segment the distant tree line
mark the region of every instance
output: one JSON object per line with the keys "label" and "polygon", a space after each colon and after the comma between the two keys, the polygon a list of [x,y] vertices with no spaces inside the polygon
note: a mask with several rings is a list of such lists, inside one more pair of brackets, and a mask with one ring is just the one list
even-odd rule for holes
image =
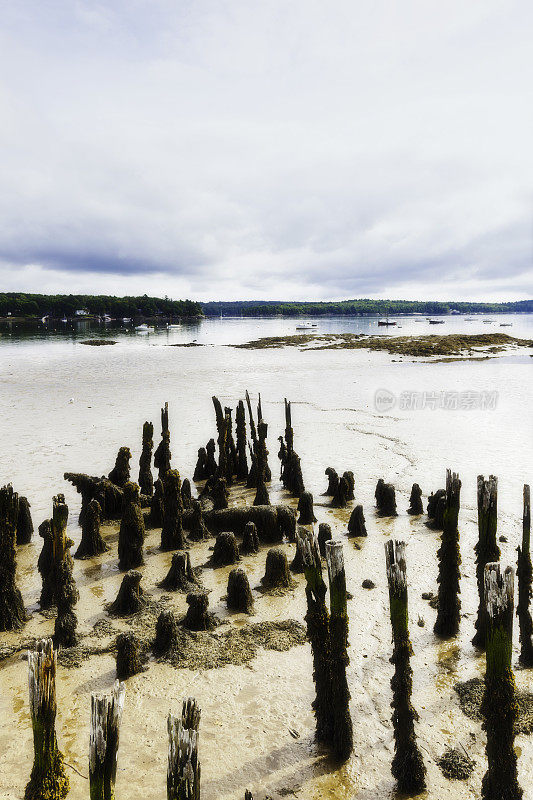
{"label": "distant tree line", "polygon": [[432,315],[450,313],[454,310],[463,313],[502,313],[533,312],[533,300],[501,303],[451,302],[358,299],[335,302],[297,302],[263,301],[209,302],[201,304],[205,316],[277,316],[336,316],[340,315],[353,316],[418,313]]}
{"label": "distant tree line", "polygon": [[187,317],[202,316],[201,304],[190,300],[174,300],[143,296],[135,296],[120,297],[101,295],[51,295],[20,293],[0,293],[0,316],[4,317],[10,314],[19,317],[42,317],[46,315],[59,318],[75,316],[77,310],[86,310],[90,315],[99,316],[106,314],[118,318],[144,316],[142,317],[166,316]]}

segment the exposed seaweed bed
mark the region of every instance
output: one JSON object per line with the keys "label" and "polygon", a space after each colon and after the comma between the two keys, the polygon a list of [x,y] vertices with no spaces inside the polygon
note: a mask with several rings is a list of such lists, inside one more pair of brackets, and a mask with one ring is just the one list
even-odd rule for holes
{"label": "exposed seaweed bed", "polygon": [[[484,681],[480,678],[472,678],[472,679],[455,684],[454,688],[459,697],[460,706],[465,715],[471,719],[482,720],[483,718],[480,709],[483,696],[484,686]],[[522,690],[517,690],[518,716],[517,722],[515,728],[516,733],[529,734],[533,732],[533,693]]]}
{"label": "exposed seaweed bed", "polygon": [[444,776],[449,779],[460,780],[465,780],[469,778],[473,771],[475,766],[475,761],[469,758],[467,754],[462,752],[457,748],[448,748],[437,762]]}
{"label": "exposed seaweed bed", "polygon": [[109,339],[88,339],[90,340],[85,340],[81,342],[81,344],[91,346],[100,346],[113,345],[117,344],[117,341]]}
{"label": "exposed seaweed bed", "polygon": [[526,347],[533,348],[533,340],[520,339],[501,333],[466,335],[451,334],[445,335],[405,336],[394,337],[386,336],[368,336],[364,334],[343,333],[317,334],[309,334],[266,337],[231,346],[242,349],[272,349],[284,347],[296,347],[302,350],[312,350],[364,349],[378,351],[385,351],[391,354],[419,357],[448,356],[459,356],[463,359],[477,360],[501,353],[511,348]]}

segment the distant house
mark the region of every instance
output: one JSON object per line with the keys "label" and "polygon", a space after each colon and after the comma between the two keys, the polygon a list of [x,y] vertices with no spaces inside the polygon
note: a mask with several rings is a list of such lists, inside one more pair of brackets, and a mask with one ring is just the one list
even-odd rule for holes
{"label": "distant house", "polygon": [[75,311],[75,315],[78,316],[87,316],[89,315],[89,311],[86,309],[80,309]]}

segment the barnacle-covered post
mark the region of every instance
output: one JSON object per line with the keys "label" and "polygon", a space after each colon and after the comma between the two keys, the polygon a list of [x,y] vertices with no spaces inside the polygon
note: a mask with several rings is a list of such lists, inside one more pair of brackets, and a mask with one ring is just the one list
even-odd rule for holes
{"label": "barnacle-covered post", "polygon": [[30,543],[33,534],[34,528],[30,510],[30,504],[27,498],[23,496],[19,496],[18,514],[17,518],[16,533],[16,540],[18,545]]}
{"label": "barnacle-covered post", "polygon": [[348,651],[348,624],[346,580],[342,544],[337,541],[328,541],[326,545],[326,558],[328,569],[330,596],[330,618],[329,623],[331,655],[332,702],[334,723],[332,745],[335,756],[341,760],[346,760],[353,749],[353,729],[349,706],[350,695],[346,675],[346,668],[349,662]]}
{"label": "barnacle-covered post", "polygon": [[444,513],[443,528],[440,547],[438,553],[439,568],[438,581],[438,597],[437,616],[434,628],[434,633],[442,638],[448,638],[457,634],[459,630],[461,602],[459,598],[460,588],[460,569],[461,559],[459,543],[458,516],[459,515],[461,482],[458,475],[447,469],[446,478],[446,505]]}
{"label": "barnacle-covered post", "polygon": [[268,426],[263,420],[259,420],[257,428],[258,436],[254,444],[254,449],[256,468],[256,480],[257,486],[256,495],[254,499],[254,505],[270,505],[270,500],[268,490],[266,486],[268,465],[268,450],[266,444]]}
{"label": "barnacle-covered post", "polygon": [[482,800],[520,800],[522,794],[517,775],[517,758],[514,750],[515,724],[518,713],[514,675],[511,664],[512,656],[512,636],[514,609],[514,570],[509,566],[502,572],[499,562],[485,564],[484,579],[484,594],[487,616],[485,689],[481,707],[487,739],[486,748],[488,767],[482,782]]}
{"label": "barnacle-covered post", "polygon": [[37,642],[34,652],[28,650],[29,689],[30,711],[33,731],[34,753],[34,761],[30,779],[25,791],[25,800],[60,800],[68,795],[69,781],[64,768],[63,756],[58,748],[55,727],[57,708],[55,679],[56,675],[56,655],[51,638]]}
{"label": "barnacle-covered post", "polygon": [[142,451],[139,460],[139,484],[141,493],[150,497],[152,496],[154,482],[151,467],[153,444],[153,436],[154,428],[152,422],[147,421],[143,423],[142,440]]}
{"label": "barnacle-covered post", "polygon": [[171,465],[170,437],[169,422],[168,403],[167,401],[161,411],[162,438],[154,454],[154,466],[158,471],[158,475],[159,479],[163,480]]}
{"label": "barnacle-covered post", "polygon": [[525,667],[533,667],[533,644],[532,640],[533,626],[530,610],[530,605],[532,590],[532,565],[530,553],[530,531],[531,521],[530,498],[530,486],[526,484],[523,488],[523,519],[522,546],[517,548],[518,556],[517,562],[518,594],[517,614],[519,622],[520,638],[521,647],[519,661]]}
{"label": "barnacle-covered post", "polygon": [[118,753],[120,725],[124,706],[125,684],[116,680],[111,695],[91,694],[91,709],[89,751],[89,774],[90,800],[115,800],[115,787]]}
{"label": "barnacle-covered post", "polygon": [[307,626],[307,634],[311,644],[313,660],[313,676],[315,687],[315,699],[312,705],[315,715],[317,740],[330,745],[333,739],[334,719],[332,699],[331,656],[329,625],[329,613],[326,602],[327,587],[323,579],[321,560],[317,542],[313,533],[302,529],[297,534],[297,547],[301,549],[306,585],[307,614],[305,618]]}
{"label": "barnacle-covered post", "polygon": [[423,513],[422,491],[418,483],[413,483],[412,486],[409,502],[409,507],[407,513],[411,515],[419,515]]}
{"label": "barnacle-covered post", "polygon": [[212,400],[215,410],[218,435],[218,449],[219,457],[217,475],[219,478],[223,478],[227,481],[228,485],[232,483],[232,473],[228,449],[231,419],[226,412],[222,410],[221,403],[217,397],[213,395]]}
{"label": "barnacle-covered post", "polygon": [[89,558],[107,551],[108,547],[102,537],[100,532],[101,510],[100,505],[96,499],[92,499],[87,505],[81,526],[82,528],[82,535],[80,544],[74,556],[77,559],[82,559]]}
{"label": "barnacle-covered post", "polygon": [[0,489],[0,631],[17,630],[24,625],[26,618],[22,596],[16,584],[16,531],[18,508],[18,497],[10,484]]}
{"label": "barnacle-covered post", "polygon": [[167,800],[200,800],[200,764],[198,756],[198,744],[200,717],[201,713],[200,708],[194,698],[184,700],[181,716],[177,718],[169,714],[167,721],[167,727],[169,738],[168,768],[167,775]]}
{"label": "barnacle-covered post", "polygon": [[248,476],[248,468],[246,450],[246,423],[244,402],[240,400],[236,409],[236,439],[237,461],[237,470],[236,475],[238,480],[246,481]]}
{"label": "barnacle-covered post", "polygon": [[497,541],[497,496],[498,486],[497,477],[491,475],[487,481],[480,475],[477,479],[478,535],[478,541],[475,546],[476,560],[476,572],[479,600],[477,618],[475,623],[476,633],[472,641],[474,646],[484,649],[488,622],[485,597],[484,596],[484,572],[486,563],[498,561],[500,557],[500,551]]}
{"label": "barnacle-covered post", "polygon": [[181,480],[178,470],[174,469],[167,470],[164,480],[164,484],[163,521],[161,535],[161,550],[166,551],[184,548],[185,543],[182,525],[183,505],[181,493]]}
{"label": "barnacle-covered post", "polygon": [[76,645],[77,618],[73,610],[79,598],[79,594],[73,576],[73,561],[69,550],[73,543],[66,533],[68,518],[68,509],[63,495],[57,495],[53,500],[52,530],[54,553],[54,600],[57,606],[57,614],[54,631],[54,642],[56,646],[70,647]]}
{"label": "barnacle-covered post", "polygon": [[405,542],[390,540],[385,543],[386,566],[389,591],[390,613],[393,641],[393,653],[391,661],[395,669],[391,682],[393,697],[391,704],[393,710],[392,719],[394,731],[395,751],[391,769],[393,777],[397,780],[399,792],[418,793],[424,789],[426,772],[422,757],[417,744],[414,723],[418,719],[418,715],[411,702],[412,688],[412,670],[410,664],[410,658],[412,651],[408,628],[408,606],[405,553]]}
{"label": "barnacle-covered post", "polygon": [[123,446],[119,449],[114,467],[109,474],[108,477],[111,482],[117,486],[122,487],[130,480],[130,466],[131,452],[128,447]]}
{"label": "barnacle-covered post", "polygon": [[145,535],[145,524],[140,502],[139,488],[137,484],[128,481],[124,488],[124,507],[120,526],[118,546],[119,569],[124,571],[141,566],[144,562],[143,552]]}

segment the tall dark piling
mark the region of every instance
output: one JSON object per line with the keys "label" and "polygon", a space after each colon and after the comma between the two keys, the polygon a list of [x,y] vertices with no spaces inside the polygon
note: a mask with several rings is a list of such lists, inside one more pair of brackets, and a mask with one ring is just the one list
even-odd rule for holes
{"label": "tall dark piling", "polygon": [[185,478],[182,483],[181,488],[181,496],[182,500],[183,508],[186,509],[190,508],[192,504],[192,490],[190,480],[187,478]]}
{"label": "tall dark piling", "polygon": [[210,439],[206,446],[206,478],[212,477],[216,475],[218,469],[218,465],[215,458],[216,445],[214,439]]}
{"label": "tall dark piling", "polygon": [[342,544],[337,541],[329,541],[326,545],[326,558],[328,570],[330,597],[330,618],[329,622],[331,657],[332,703],[334,720],[332,744],[334,754],[340,760],[347,760],[353,749],[353,729],[349,706],[350,695],[346,675],[346,668],[349,663],[348,646],[349,627],[348,622],[346,580]]}
{"label": "tall dark piling", "polygon": [[54,566],[52,525],[51,520],[44,520],[38,528],[39,534],[43,540],[43,545],[38,558],[38,570],[41,576],[42,586],[39,602],[41,609],[46,609],[51,607],[54,603],[55,581]]}
{"label": "tall dark piling", "polygon": [[318,531],[318,545],[320,556],[325,559],[326,553],[326,543],[332,539],[332,535],[331,526],[327,523],[320,523]]}
{"label": "tall dark piling", "polygon": [[54,554],[54,573],[55,577],[54,600],[57,607],[57,614],[54,631],[54,643],[56,647],[73,647],[76,643],[77,618],[73,610],[79,598],[79,594],[73,576],[73,561],[69,550],[73,543],[66,534],[68,515],[68,508],[64,501],[64,495],[57,495],[53,501],[53,508],[52,527]]}
{"label": "tall dark piling", "polygon": [[201,585],[200,581],[197,577],[191,565],[190,556],[187,551],[179,551],[173,554],[171,565],[166,577],[161,582],[159,586],[167,591],[177,591],[187,593]]}
{"label": "tall dark piling", "polygon": [[218,433],[217,441],[218,445],[218,464],[217,477],[225,479],[229,486],[232,482],[232,467],[229,447],[229,443],[231,431],[231,419],[226,410],[223,412],[221,404],[217,397],[213,395],[212,400],[215,410],[217,431]]}
{"label": "tall dark piling", "polygon": [[443,528],[440,547],[437,554],[439,563],[437,616],[434,628],[434,634],[444,639],[454,636],[459,632],[461,602],[459,597],[460,591],[460,570],[461,560],[459,540],[458,520],[460,505],[460,496],[461,482],[458,475],[447,469],[446,478],[446,504],[443,519]]}
{"label": "tall dark piling", "polygon": [[81,540],[77,550],[74,556],[77,559],[86,559],[101,554],[109,549],[102,537],[100,532],[101,510],[99,503],[94,499],[88,503],[83,519]]}
{"label": "tall dark piling", "polygon": [[155,655],[160,656],[173,650],[177,643],[178,637],[178,632],[176,620],[172,611],[167,609],[160,612],[156,624],[156,633],[154,642],[152,648]]}
{"label": "tall dark piling", "polygon": [[261,580],[262,588],[268,590],[278,588],[289,588],[292,584],[287,557],[284,551],[280,548],[270,548],[267,553],[265,568],[265,574]]}
{"label": "tall dark piling", "polygon": [[409,503],[409,507],[407,513],[411,515],[419,515],[423,513],[422,491],[418,483],[413,483],[410,496]]}
{"label": "tall dark piling", "polygon": [[140,502],[139,488],[137,484],[130,482],[124,486],[124,505],[120,527],[118,545],[119,569],[124,571],[141,566],[145,562],[143,553],[145,534],[145,524]]}
{"label": "tall dark piling", "polygon": [[338,483],[336,491],[332,498],[331,505],[332,508],[343,508],[347,506],[350,492],[350,488],[348,482],[344,476],[341,476]]}
{"label": "tall dark piling", "polygon": [[123,578],[116,598],[109,607],[109,612],[114,615],[119,616],[126,616],[139,612],[146,604],[146,600],[141,585],[142,574],[135,570],[130,570]]}
{"label": "tall dark piling", "polygon": [[332,744],[335,721],[334,717],[332,695],[333,689],[331,673],[331,653],[329,623],[329,614],[326,602],[327,587],[323,579],[321,561],[317,542],[312,533],[302,529],[296,534],[303,554],[307,606],[306,621],[308,638],[311,644],[313,660],[313,678],[315,686],[315,699],[312,705],[316,722],[316,737],[318,741],[327,744]]}
{"label": "tall dark piling", "polygon": [[91,709],[89,747],[89,786],[90,800],[115,800],[115,790],[120,728],[124,704],[125,692],[124,684],[116,680],[111,695],[91,694]]}
{"label": "tall dark piling", "polygon": [[227,590],[227,606],[229,610],[248,614],[252,614],[254,609],[254,602],[248,578],[245,571],[241,568],[235,568],[229,572]]}
{"label": "tall dark piling", "polygon": [[335,469],[331,467],[325,469],[325,474],[328,478],[328,485],[326,490],[323,494],[323,496],[328,496],[333,497],[337,490],[339,481],[339,477]]}
{"label": "tall dark piling", "polygon": [[270,501],[266,483],[269,478],[268,465],[268,450],[266,445],[266,441],[268,428],[267,424],[262,419],[258,421],[257,431],[258,435],[254,443],[254,451],[256,467],[256,476],[257,486],[256,495],[254,499],[254,505],[269,505]]}
{"label": "tall dark piling", "polygon": [[304,525],[312,525],[317,520],[314,514],[314,509],[313,496],[311,492],[303,492],[299,499],[297,509],[299,513],[298,523]]}
{"label": "tall dark piling", "polygon": [[476,573],[479,601],[477,617],[475,624],[476,632],[471,644],[481,649],[485,648],[486,633],[488,623],[486,605],[484,593],[485,585],[485,567],[487,563],[499,561],[500,551],[497,541],[497,491],[498,485],[496,477],[491,475],[487,481],[480,475],[477,479],[478,536],[478,541],[475,546],[476,560]]}
{"label": "tall dark piling", "polygon": [[108,477],[111,482],[117,486],[122,487],[130,480],[130,466],[131,452],[128,447],[121,447],[118,452],[114,467],[109,474]]}
{"label": "tall dark piling", "polygon": [[181,480],[178,470],[169,469],[164,477],[164,488],[163,521],[161,535],[161,550],[166,551],[184,548],[185,542],[182,524],[183,506],[181,494]]}
{"label": "tall dark piling", "polygon": [[207,591],[195,590],[186,595],[186,600],[188,607],[183,623],[184,627],[193,631],[202,631],[211,630],[215,625],[214,617],[209,611],[209,600]]}
{"label": "tall dark piling", "polygon": [[153,436],[154,430],[153,423],[147,421],[143,423],[142,442],[142,449],[139,461],[139,484],[141,493],[150,497],[152,496],[154,484],[151,466],[153,446]]}
{"label": "tall dark piling", "polygon": [[246,523],[243,534],[242,544],[239,550],[245,555],[254,554],[259,551],[259,538],[256,525],[251,521]]}
{"label": "tall dark piling", "polygon": [[25,789],[25,800],[60,800],[68,795],[69,781],[65,772],[63,756],[58,747],[55,726],[57,710],[56,689],[56,653],[51,639],[38,641],[34,650],[28,652],[30,713],[32,722],[34,751],[34,760],[30,780]]}
{"label": "tall dark piling", "polygon": [[366,523],[362,505],[358,505],[353,508],[348,524],[348,535],[355,537],[367,537]]}
{"label": "tall dark piling", "polygon": [[530,551],[530,534],[531,520],[530,497],[530,486],[526,484],[523,488],[523,514],[522,545],[517,548],[518,556],[517,562],[518,594],[517,614],[519,622],[520,638],[520,648],[519,662],[525,667],[533,667],[533,644],[532,640],[533,626],[530,609],[530,604],[532,592],[532,581],[533,575]]}
{"label": "tall dark piling", "polygon": [[162,527],[164,510],[164,487],[163,480],[157,478],[154,483],[154,491],[151,499],[150,508],[149,523],[152,528]]}
{"label": "tall dark piling", "polygon": [[237,462],[237,467],[236,476],[238,480],[246,481],[248,477],[248,467],[246,450],[247,444],[245,409],[244,404],[241,399],[237,405],[236,414],[236,440]]}
{"label": "tall dark piling", "polygon": [[198,753],[199,728],[201,711],[195,699],[189,698],[184,701],[181,716],[177,718],[169,714],[167,722],[169,741],[167,780],[167,800],[200,800],[200,781],[201,771]]}
{"label": "tall dark piling", "polygon": [[229,493],[227,487],[226,479],[223,477],[213,477],[215,478],[210,478],[206,484],[208,491],[213,503],[213,507],[215,510],[219,510],[228,508],[229,500]]}
{"label": "tall dark piling", "polygon": [[347,497],[348,501],[353,501],[355,498],[355,479],[353,471],[345,471],[342,476],[346,481],[348,485],[348,492]]}
{"label": "tall dark piling", "polygon": [[523,792],[518,783],[516,754],[514,749],[515,725],[518,714],[515,682],[512,667],[512,638],[514,603],[514,570],[508,566],[503,573],[498,562],[485,564],[484,579],[484,594],[487,616],[487,623],[485,640],[486,658],[485,688],[481,707],[487,739],[486,748],[488,767],[482,782],[482,800],[521,800]]}
{"label": "tall dark piling", "polygon": [[161,440],[154,454],[154,466],[158,471],[158,476],[162,481],[171,467],[170,437],[169,422],[168,403],[167,401],[161,411],[161,427],[162,429]]}
{"label": "tall dark piling", "polygon": [[17,545],[21,545],[28,544],[32,539],[34,528],[30,508],[30,504],[26,497],[19,496],[18,503],[18,511],[16,529],[16,541]]}
{"label": "tall dark piling", "polygon": [[427,505],[428,527],[437,530],[442,530],[444,523],[444,513],[446,506],[446,489],[440,489],[433,493],[430,494]]}
{"label": "tall dark piling", "polygon": [[376,488],[375,493],[377,512],[379,516],[397,516],[397,509],[395,493],[395,487],[391,484],[385,484],[384,480],[379,478]]}
{"label": "tall dark piling", "polygon": [[231,532],[226,531],[217,535],[214,546],[211,562],[214,566],[218,567],[225,566],[236,563],[239,559],[239,549],[235,535]]}
{"label": "tall dark piling", "polygon": [[210,534],[203,520],[203,515],[201,506],[199,500],[191,500],[191,513],[188,522],[189,527],[188,532],[188,538],[192,541],[199,541],[204,540],[210,537]]}
{"label": "tall dark piling", "polygon": [[393,710],[392,721],[394,730],[395,752],[391,767],[392,775],[397,780],[398,791],[412,794],[420,792],[426,787],[426,770],[417,742],[414,724],[418,719],[418,715],[411,702],[412,690],[412,670],[410,664],[410,658],[412,651],[408,627],[408,605],[405,552],[405,542],[390,540],[385,543],[386,566],[389,591],[390,613],[393,641],[393,653],[391,660],[395,670],[391,682],[393,698],[391,704]]}
{"label": "tall dark piling", "polygon": [[18,497],[10,484],[0,489],[0,631],[17,630],[24,625],[26,618],[22,596],[16,584],[16,530],[18,510]]}
{"label": "tall dark piling", "polygon": [[195,482],[207,479],[209,475],[207,468],[207,453],[206,448],[202,447],[198,449],[197,456],[197,460],[194,471],[193,475],[193,479]]}

